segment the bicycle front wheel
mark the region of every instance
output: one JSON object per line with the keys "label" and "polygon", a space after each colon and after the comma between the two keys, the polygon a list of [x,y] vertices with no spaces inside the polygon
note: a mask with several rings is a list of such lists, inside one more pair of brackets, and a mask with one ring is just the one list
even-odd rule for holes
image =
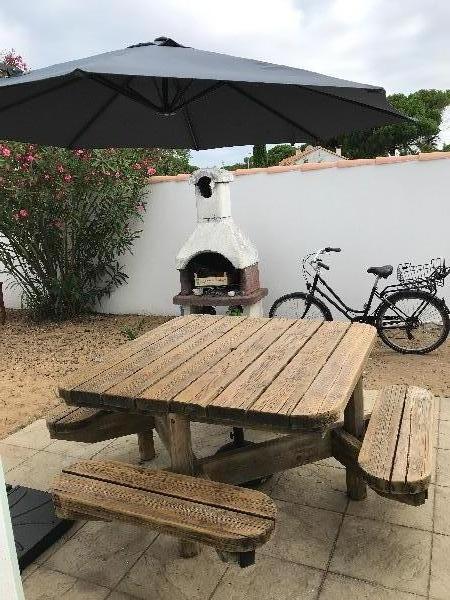
{"label": "bicycle front wheel", "polygon": [[376,324],[379,335],[385,344],[398,352],[408,354],[425,354],[439,347],[447,338],[450,326],[448,312],[444,303],[428,292],[417,290],[404,290],[388,296],[378,311]]}
{"label": "bicycle front wheel", "polygon": [[300,319],[332,320],[332,316],[330,311],[326,305],[318,299],[310,296],[302,292],[296,292],[281,297],[276,300],[269,311],[269,317],[282,317]]}

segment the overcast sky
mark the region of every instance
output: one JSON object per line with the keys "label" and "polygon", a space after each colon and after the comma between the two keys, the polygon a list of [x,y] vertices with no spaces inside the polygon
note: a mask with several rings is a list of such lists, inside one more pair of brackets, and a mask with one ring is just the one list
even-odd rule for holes
{"label": "overcast sky", "polygon": [[[42,0],[23,2],[0,1],[0,49],[13,49],[22,54],[31,68],[35,68],[120,48],[139,42],[151,41],[162,34],[171,37],[184,45],[304,68],[344,78],[383,86],[389,92],[409,92],[422,88],[450,89],[450,0],[228,0],[221,2],[205,0]],[[242,148],[192,152],[193,162],[202,166],[240,161],[248,151]],[[442,138],[450,142],[450,115],[446,116]]]}

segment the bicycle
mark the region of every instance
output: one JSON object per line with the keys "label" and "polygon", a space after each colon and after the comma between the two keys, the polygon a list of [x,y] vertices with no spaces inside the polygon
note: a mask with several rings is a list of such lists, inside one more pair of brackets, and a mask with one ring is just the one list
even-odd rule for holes
{"label": "bicycle", "polygon": [[[368,323],[375,326],[382,341],[388,346],[398,352],[408,354],[425,354],[439,347],[446,339],[450,330],[449,310],[444,300],[437,297],[437,286],[443,286],[445,279],[450,272],[443,259],[433,259],[429,264],[419,265],[405,263],[398,265],[397,272],[398,284],[388,285],[383,290],[378,291],[379,280],[388,278],[393,272],[393,266],[369,267],[366,272],[373,274],[376,278],[368,299],[361,309],[350,308],[324,279],[320,273],[331,268],[320,259],[323,254],[334,252],[341,252],[340,248],[327,247],[305,256],[302,261],[302,270],[308,292],[296,292],[285,295],[276,300],[269,311],[269,316],[330,320],[334,320],[327,302],[352,322]],[[381,302],[372,310],[374,297]]]}

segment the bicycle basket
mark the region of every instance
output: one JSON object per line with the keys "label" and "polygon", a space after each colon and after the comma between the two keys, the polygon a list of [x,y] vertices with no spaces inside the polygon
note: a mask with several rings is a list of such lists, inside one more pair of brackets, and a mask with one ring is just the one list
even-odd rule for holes
{"label": "bicycle basket", "polygon": [[445,278],[450,270],[445,267],[445,260],[441,258],[436,258],[431,260],[431,262],[420,265],[414,265],[411,263],[402,263],[397,266],[397,277],[400,283],[407,285],[410,285],[414,283],[431,283],[435,285],[443,286]]}

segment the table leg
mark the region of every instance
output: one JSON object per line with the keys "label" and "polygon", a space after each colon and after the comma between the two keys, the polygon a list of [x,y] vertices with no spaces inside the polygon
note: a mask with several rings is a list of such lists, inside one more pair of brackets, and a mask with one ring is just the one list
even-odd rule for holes
{"label": "table leg", "polygon": [[[172,471],[190,475],[195,475],[195,457],[192,450],[190,423],[188,419],[173,413],[169,413],[167,420],[167,426],[169,441]],[[180,555],[185,558],[196,556],[199,552],[199,545],[194,541],[180,539]]]}
{"label": "table leg", "polygon": [[[348,403],[344,412],[344,429],[361,440],[364,432],[364,408],[363,389],[362,376],[358,382]],[[355,471],[347,467],[346,474],[347,494],[353,500],[361,500],[367,497],[367,488],[363,479],[357,475]]]}

